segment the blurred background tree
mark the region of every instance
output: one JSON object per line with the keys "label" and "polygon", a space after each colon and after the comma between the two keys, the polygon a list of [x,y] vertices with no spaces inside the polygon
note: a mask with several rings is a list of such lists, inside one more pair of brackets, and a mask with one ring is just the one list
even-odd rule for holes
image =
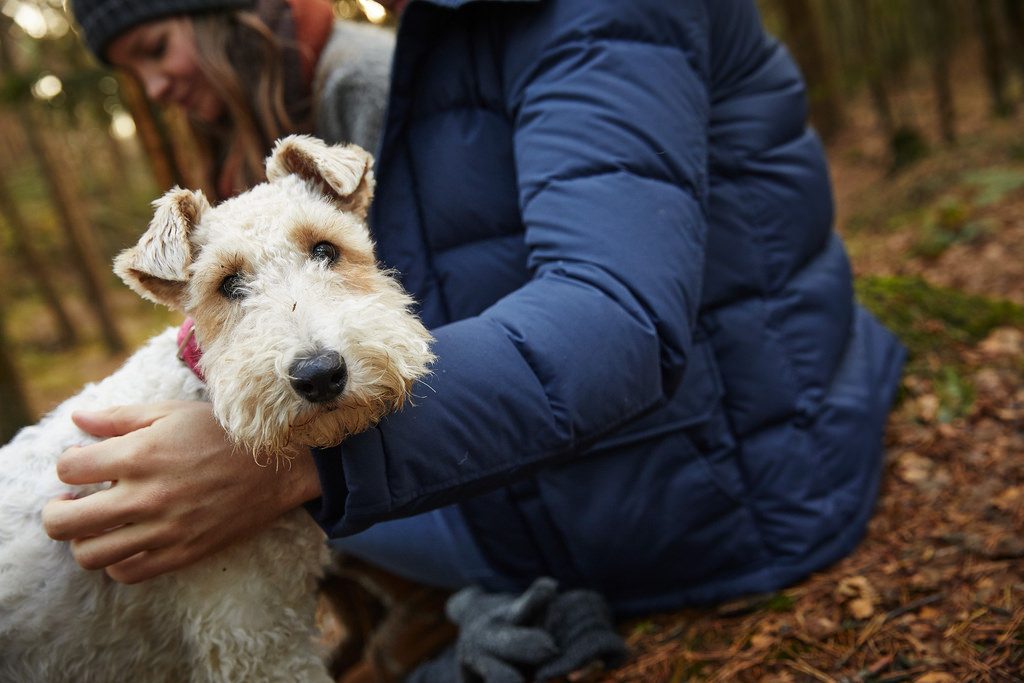
{"label": "blurred background tree", "polygon": [[[109,372],[136,345],[175,317],[130,295],[110,273],[112,255],[134,240],[150,219],[150,203],[172,184],[201,187],[205,158],[181,112],[151,107],[134,80],[104,69],[82,49],[61,0],[0,0],[0,209],[0,267],[6,276],[0,300],[7,336],[0,339],[0,394],[4,415],[23,422],[45,411],[84,382]],[[863,136],[865,115],[881,144],[876,156],[883,173],[898,173],[936,150],[963,141],[963,130],[1015,115],[1024,77],[1024,0],[758,0],[770,31],[785,41],[808,78],[810,119],[828,145],[841,148],[851,136]],[[336,16],[394,26],[395,19],[373,0],[335,0]],[[980,123],[962,92],[965,79],[980,83],[988,103]]]}
{"label": "blurred background tree", "polygon": [[2,309],[0,312],[0,404],[3,408],[0,412],[0,443],[4,443],[12,437],[21,426],[29,423],[31,416],[20,377],[8,345]]}

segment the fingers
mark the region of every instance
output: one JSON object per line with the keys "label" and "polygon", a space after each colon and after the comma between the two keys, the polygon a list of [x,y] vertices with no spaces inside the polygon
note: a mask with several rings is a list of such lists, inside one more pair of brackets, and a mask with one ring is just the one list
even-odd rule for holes
{"label": "fingers", "polygon": [[[136,583],[188,565],[196,560],[190,544],[181,542],[174,526],[161,523],[159,520],[134,523],[122,521],[128,513],[121,512],[116,499],[111,503],[102,498],[114,491],[102,491],[82,499],[74,500],[57,499],[47,504],[43,511],[43,522],[48,534],[56,540],[69,540],[72,553],[79,565],[88,570],[106,569],[111,578],[123,583]],[[82,509],[80,504],[89,504],[91,509]]]}
{"label": "fingers", "polygon": [[119,495],[115,489],[108,489],[80,499],[57,499],[49,502],[43,507],[42,518],[45,531],[53,540],[63,541],[93,536],[115,528],[140,521],[138,517],[140,508],[132,497]]}
{"label": "fingers", "polygon": [[489,654],[505,662],[534,665],[544,662],[558,653],[558,648],[552,636],[542,628],[536,627],[510,626],[503,626],[494,631],[496,637],[488,645],[487,650]]}
{"label": "fingers", "polygon": [[88,570],[100,569],[114,565],[140,553],[161,547],[166,541],[155,532],[153,527],[146,525],[133,525],[129,524],[100,535],[76,539],[71,542],[72,553],[79,565]]}
{"label": "fingers", "polygon": [[187,567],[203,557],[202,553],[169,546],[139,553],[106,568],[106,572],[113,580],[126,584],[133,584],[149,580],[158,576]]}
{"label": "fingers", "polygon": [[112,448],[105,441],[101,443],[83,447],[72,447],[66,450],[57,461],[56,472],[59,479],[66,484],[75,485],[86,485],[119,480],[124,474],[124,454]]}
{"label": "fingers", "polygon": [[145,439],[136,439],[131,437],[146,434],[142,430],[152,426],[156,421],[168,416],[174,411],[190,404],[186,402],[164,402],[152,404],[120,406],[97,411],[77,412],[72,414],[72,419],[79,428],[92,435],[107,440],[85,446],[68,448],[57,462],[57,477],[65,483],[73,485],[85,485],[117,480],[138,473],[139,468],[144,468],[148,459],[142,455],[148,451]]}
{"label": "fingers", "polygon": [[121,436],[148,426],[167,412],[166,404],[153,404],[118,406],[96,411],[81,411],[72,413],[72,419],[77,426],[88,434],[102,438]]}

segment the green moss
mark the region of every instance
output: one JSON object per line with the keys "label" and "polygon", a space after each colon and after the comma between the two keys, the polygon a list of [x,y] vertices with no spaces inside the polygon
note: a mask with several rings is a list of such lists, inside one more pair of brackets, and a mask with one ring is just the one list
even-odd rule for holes
{"label": "green moss", "polygon": [[795,601],[793,597],[783,592],[779,592],[771,595],[764,604],[764,609],[771,612],[775,612],[779,613],[792,611]]}
{"label": "green moss", "polygon": [[969,243],[974,242],[995,231],[996,227],[993,221],[984,219],[973,221],[952,227],[947,227],[937,221],[926,221],[919,231],[920,236],[915,240],[910,250],[913,255],[929,259],[935,259],[953,245],[959,243]]}
{"label": "green moss", "polygon": [[950,423],[955,419],[966,415],[974,401],[975,393],[973,384],[964,374],[961,369],[954,365],[945,365],[939,371],[936,383],[937,394],[939,398],[939,408],[937,419],[943,423]]}
{"label": "green moss", "polygon": [[634,624],[631,630],[631,636],[646,636],[655,633],[659,630],[656,624],[648,619]]}
{"label": "green moss", "polygon": [[979,206],[988,206],[1001,202],[1005,196],[1018,190],[1024,186],[1024,169],[1005,166],[973,170],[963,174],[963,180],[977,192],[976,201]]}
{"label": "green moss", "polygon": [[938,420],[948,422],[967,413],[974,399],[974,389],[957,347],[975,345],[999,326],[1024,326],[1024,307],[1009,301],[990,299],[932,285],[918,278],[896,277],[866,277],[855,282],[858,299],[885,325],[896,334],[908,349],[908,362],[905,372],[930,381],[940,401]]}
{"label": "green moss", "polygon": [[1024,307],[1009,301],[990,299],[932,285],[919,278],[899,277],[868,277],[857,280],[856,291],[858,299],[904,342],[912,357],[920,357],[933,352],[945,357],[955,344],[975,344],[983,339],[995,328],[1001,326],[1024,326]]}
{"label": "green moss", "polygon": [[994,221],[988,218],[974,218],[978,210],[970,200],[956,194],[946,194],[930,205],[918,207],[911,211],[893,216],[890,220],[890,229],[894,232],[907,232],[915,236],[909,252],[913,255],[927,259],[935,259],[954,244],[974,242],[997,230]]}

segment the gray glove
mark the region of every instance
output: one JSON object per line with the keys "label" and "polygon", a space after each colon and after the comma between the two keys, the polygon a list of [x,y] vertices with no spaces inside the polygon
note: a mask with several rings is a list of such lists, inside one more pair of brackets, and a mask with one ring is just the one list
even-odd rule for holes
{"label": "gray glove", "polygon": [[553,637],[540,627],[546,611],[556,594],[556,582],[549,578],[539,578],[522,595],[500,594],[489,594],[476,587],[464,589],[449,599],[446,609],[449,618],[460,627],[455,647],[455,657],[458,663],[459,680],[464,683],[483,681],[487,683],[522,683],[526,680],[522,671],[531,671],[558,654]]}
{"label": "gray glove", "polygon": [[573,590],[556,597],[548,608],[542,627],[554,638],[558,651],[558,655],[536,670],[535,679],[541,681],[563,677],[597,660],[610,667],[621,664],[627,656],[627,649],[623,640],[615,629],[606,602],[598,593],[586,590]]}
{"label": "gray glove", "polygon": [[540,577],[521,595],[489,594],[476,587],[464,589],[450,598],[445,609],[449,618],[460,627],[455,645],[433,660],[418,667],[405,683],[520,683],[562,677],[596,660],[612,665],[619,664],[626,654],[625,644],[615,630],[606,604],[600,595],[592,591],[574,590],[557,596],[555,580]]}

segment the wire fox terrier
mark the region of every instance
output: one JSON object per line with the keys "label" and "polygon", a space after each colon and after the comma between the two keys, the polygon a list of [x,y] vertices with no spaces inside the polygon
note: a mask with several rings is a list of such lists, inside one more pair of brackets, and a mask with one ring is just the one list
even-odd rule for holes
{"label": "wire fox terrier", "polygon": [[79,497],[97,490],[63,485],[53,467],[64,448],[92,441],[71,423],[71,411],[171,399],[206,399],[229,436],[254,453],[272,455],[289,443],[317,446],[334,445],[400,407],[431,361],[429,333],[410,311],[412,302],[393,277],[377,266],[365,219],[373,188],[372,157],[356,146],[329,146],[310,137],[293,136],[278,142],[266,165],[267,182],[213,208],[200,192],[173,189],[155,203],[155,216],[139,243],[116,258],[115,270],[139,295],[191,315],[203,353],[199,365],[205,384],[179,359],[175,329],[155,337],[111,376],[65,402],[39,424],[22,430],[0,453],[0,681],[331,681],[313,638],[316,582],[328,557],[322,533],[303,510],[292,511],[255,539],[238,543],[189,568],[136,585],[116,584],[101,571],[85,571],[76,564],[67,545],[51,540],[42,532],[41,509],[46,501],[70,493]]}

